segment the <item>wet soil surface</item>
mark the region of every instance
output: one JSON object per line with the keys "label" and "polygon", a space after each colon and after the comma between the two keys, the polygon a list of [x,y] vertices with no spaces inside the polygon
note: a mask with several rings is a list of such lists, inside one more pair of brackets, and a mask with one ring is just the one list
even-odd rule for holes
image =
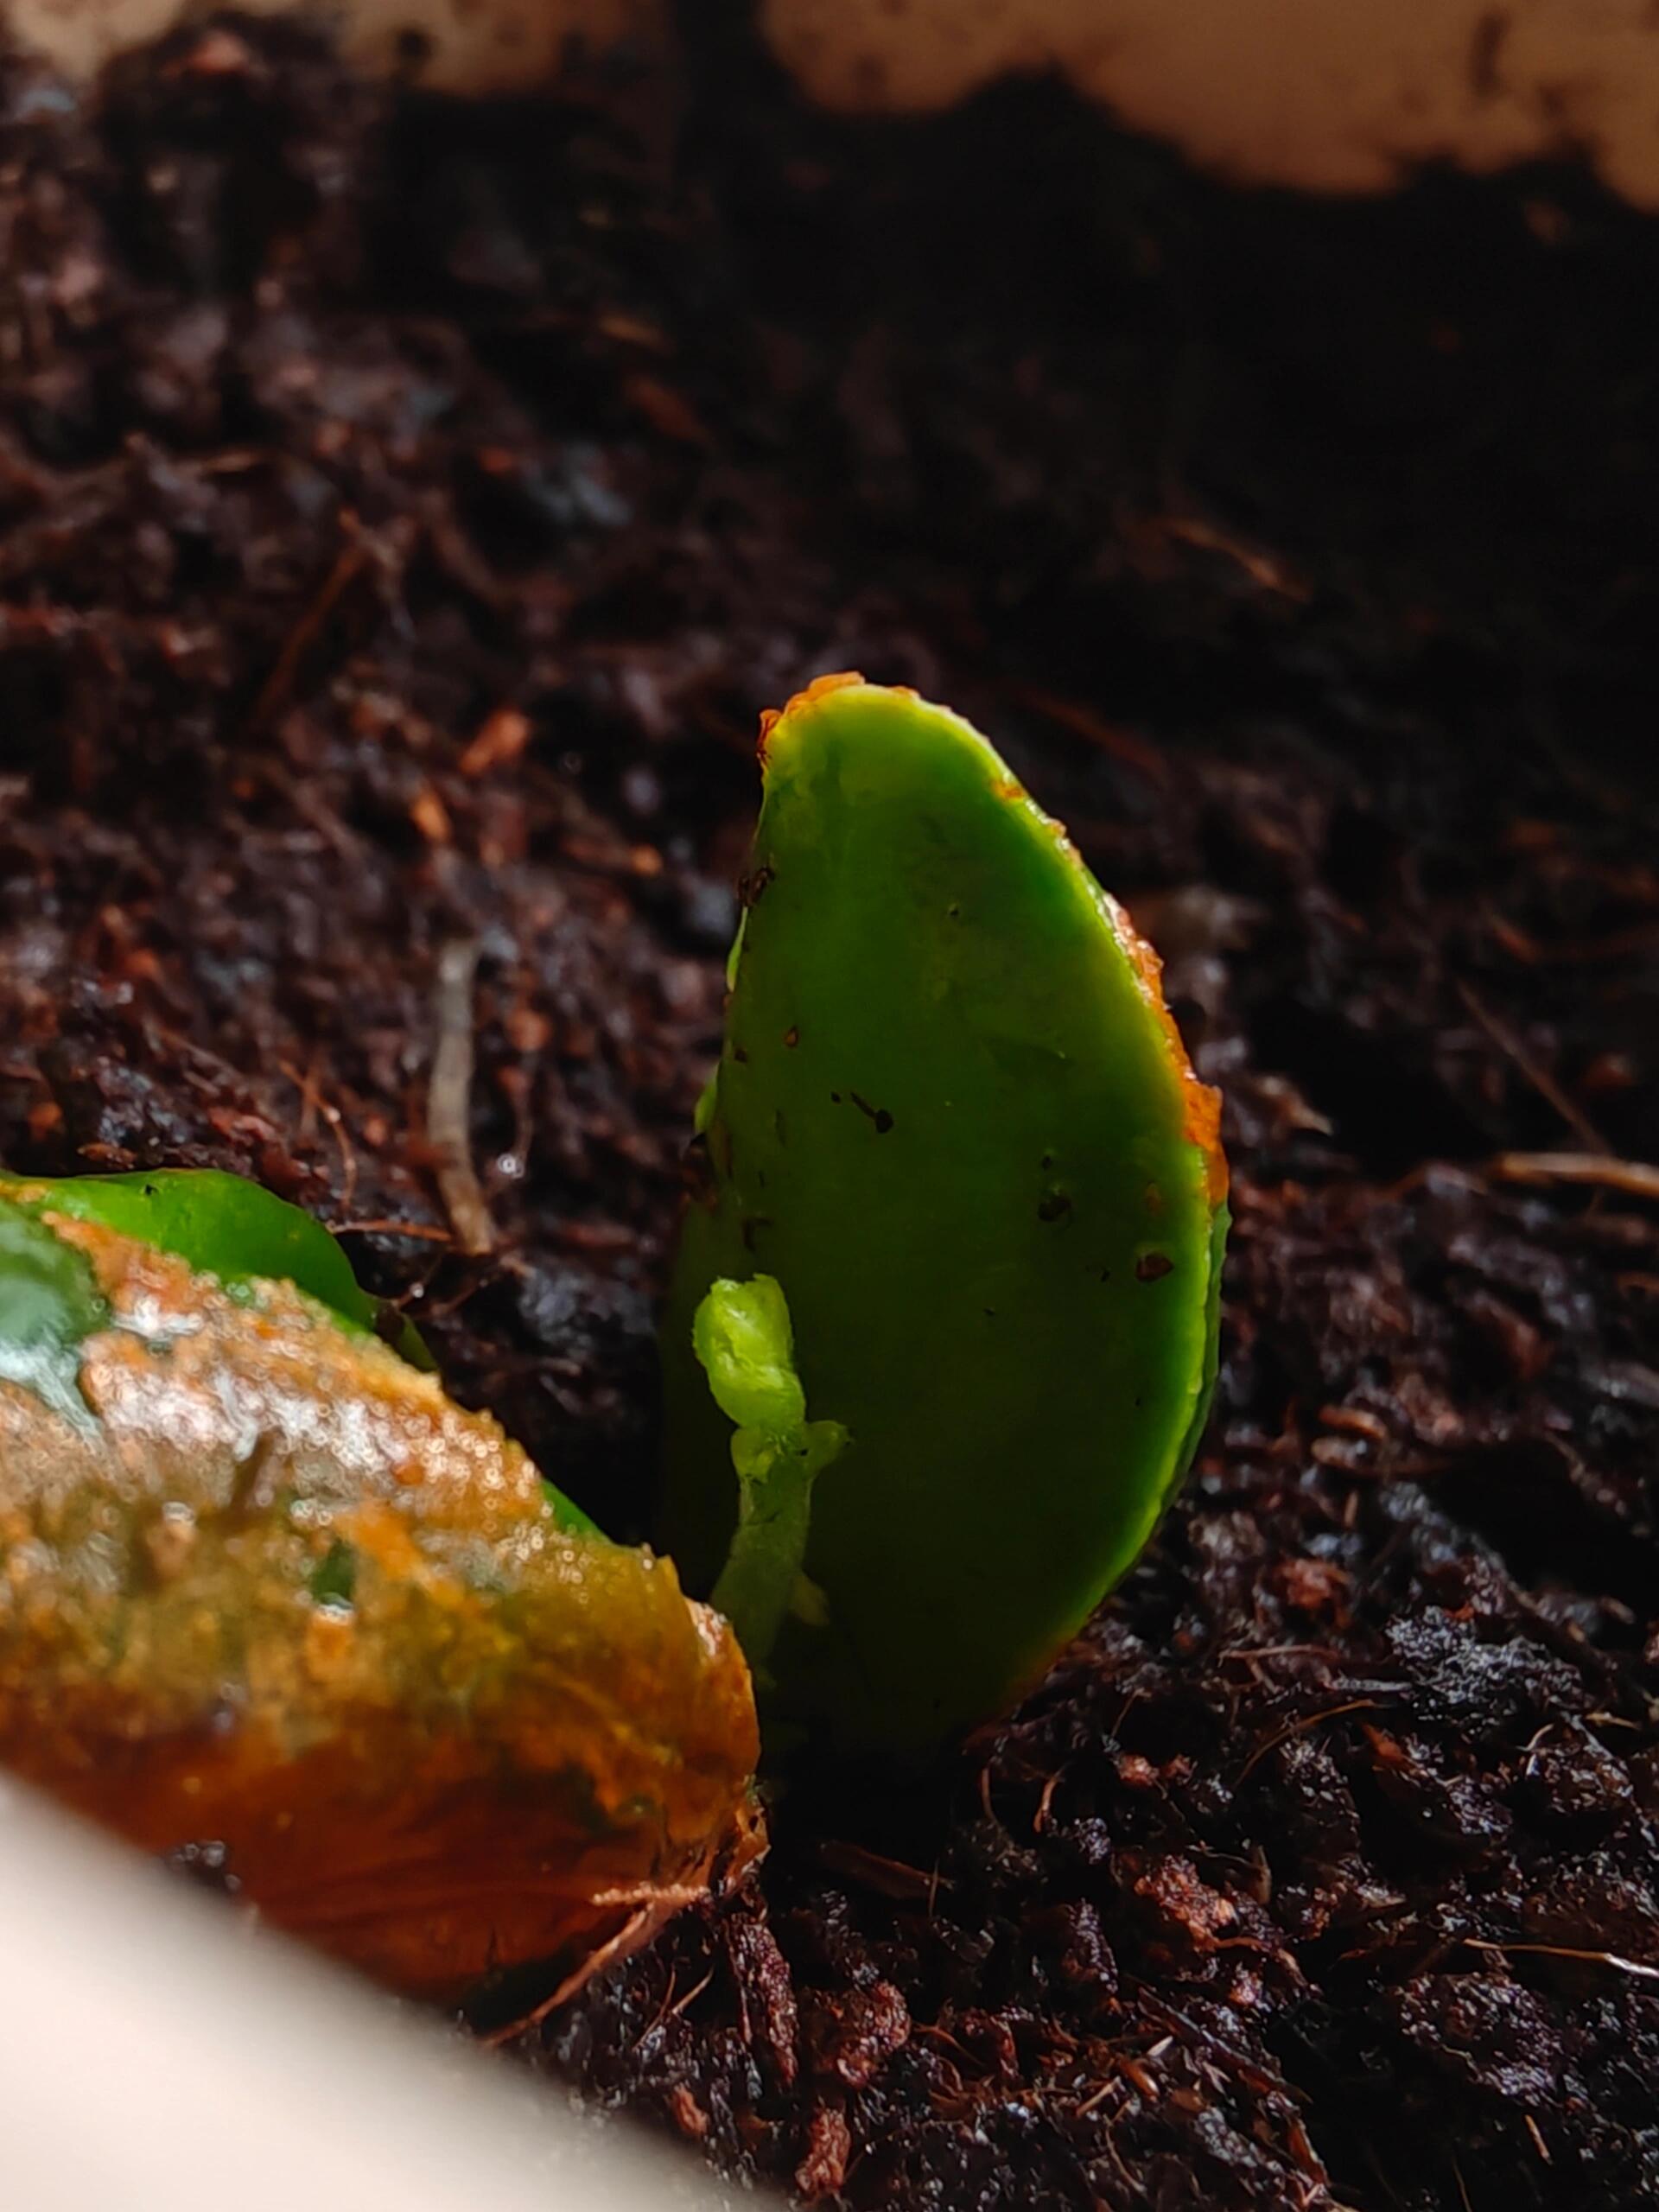
{"label": "wet soil surface", "polygon": [[[21,1168],[209,1162],[250,1171],[341,1225],[368,1280],[406,1301],[464,1396],[489,1405],[612,1527],[642,1525],[655,1446],[652,1330],[691,1107],[715,1043],[759,710],[828,667],[914,683],[981,719],[1164,950],[1176,1010],[1227,1104],[1236,1213],[1218,1414],[1193,1482],[1150,1554],[1025,1710],[905,1788],[830,1777],[783,1800],[767,1865],[522,2038],[528,2057],[814,2201],[913,2208],[1630,2208],[1659,2203],[1659,938],[1652,639],[1659,625],[1659,237],[1567,168],[1479,183],[1428,175],[1375,206],[1226,193],[1039,85],[1006,87],[942,121],[876,126],[802,116],[715,10],[675,84],[617,69],[556,105],[461,109],[358,84],[304,37],[222,25],[161,47],[79,99],[21,63],[0,72],[0,1155]],[[448,948],[477,960],[470,1141],[488,1222],[442,1183],[428,1099]]]}

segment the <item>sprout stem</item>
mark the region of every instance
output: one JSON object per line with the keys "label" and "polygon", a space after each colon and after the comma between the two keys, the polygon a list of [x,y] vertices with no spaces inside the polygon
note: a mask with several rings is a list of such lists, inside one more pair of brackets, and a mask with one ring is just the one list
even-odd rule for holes
{"label": "sprout stem", "polygon": [[717,1404],[736,1425],[730,1448],[740,1490],[739,1519],[724,1566],[713,1590],[712,1603],[732,1623],[754,1674],[764,1680],[767,1662],[800,1586],[816,1478],[850,1441],[846,1429],[836,1421],[807,1420],[804,1394],[794,1368],[791,1327],[785,1293],[774,1278],[761,1275],[747,1283],[716,1280],[695,1312],[692,1344]]}

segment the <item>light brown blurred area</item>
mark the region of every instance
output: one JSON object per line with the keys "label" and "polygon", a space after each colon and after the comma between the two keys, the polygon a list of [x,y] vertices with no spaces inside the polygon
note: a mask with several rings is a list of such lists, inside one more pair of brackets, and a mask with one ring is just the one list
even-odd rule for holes
{"label": "light brown blurred area", "polygon": [[[843,110],[915,111],[946,106],[1007,72],[1060,71],[1131,127],[1176,143],[1194,162],[1240,180],[1344,192],[1385,190],[1408,165],[1443,159],[1477,172],[1564,152],[1586,159],[1612,188],[1639,205],[1659,207],[1659,11],[1645,0],[756,0],[760,25],[779,58],[815,99]],[[334,10],[348,48],[371,66],[416,69],[436,86],[485,91],[548,79],[575,44],[596,53],[624,41],[670,48],[670,0],[340,0]],[[188,0],[0,0],[16,34],[78,74],[200,10]],[[290,0],[246,0],[252,13],[286,12]]]}
{"label": "light brown blurred area", "polygon": [[[634,39],[667,48],[669,9],[665,0],[321,0],[321,4],[300,8],[291,0],[238,0],[242,12],[257,16],[302,15],[338,29],[346,50],[370,67],[416,72],[435,86],[462,91],[498,91],[550,79],[576,44],[601,52]],[[213,11],[200,0],[0,0],[0,16],[22,42],[48,55],[73,76],[86,75],[117,54]]]}

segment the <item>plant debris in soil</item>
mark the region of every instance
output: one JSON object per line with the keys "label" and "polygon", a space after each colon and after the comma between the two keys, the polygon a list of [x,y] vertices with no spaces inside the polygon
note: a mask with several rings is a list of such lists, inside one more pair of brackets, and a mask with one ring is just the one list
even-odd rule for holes
{"label": "plant debris in soil", "polygon": [[821,1777],[782,1798],[766,1864],[518,2038],[525,2058],[691,2138],[718,2164],[842,2206],[1497,2212],[1659,2205],[1659,901],[1652,748],[1659,456],[1659,235],[1568,168],[1478,182],[1431,173],[1375,204],[1227,192],[1040,82],[1002,86],[949,118],[878,124],[803,113],[725,9],[696,10],[682,71],[595,73],[553,102],[461,106],[356,80],[308,34],[226,20],[173,37],[76,95],[19,60],[0,69],[0,1152],[29,1171],[208,1162],[251,1173],[339,1224],[367,1279],[418,1321],[452,1376],[619,1532],[644,1525],[656,1442],[652,1328],[692,1104],[715,1044],[759,709],[840,665],[949,698],[990,729],[1166,954],[1173,998],[1206,1075],[1225,1085],[1237,1211],[1217,1418],[1191,1487],[1145,1560],[1024,1709],[904,1789]]}

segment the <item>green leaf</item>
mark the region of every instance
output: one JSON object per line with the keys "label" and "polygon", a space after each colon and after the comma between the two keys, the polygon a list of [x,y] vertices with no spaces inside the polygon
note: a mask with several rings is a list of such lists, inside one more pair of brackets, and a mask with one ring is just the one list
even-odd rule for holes
{"label": "green leaf", "polygon": [[378,1307],[358,1283],[345,1254],[321,1223],[249,1179],[219,1170],[175,1168],[63,1179],[4,1179],[7,1194],[35,1211],[47,1211],[106,1227],[182,1258],[196,1272],[211,1274],[229,1285],[263,1278],[289,1281],[355,1328],[372,1332]]}
{"label": "green leaf", "polygon": [[[49,1211],[102,1225],[181,1258],[194,1270],[237,1287],[261,1279],[287,1281],[323,1306],[349,1328],[376,1333],[383,1305],[360,1287],[345,1253],[322,1223],[249,1179],[212,1169],[162,1169],[63,1179],[0,1178],[0,1191],[33,1212]],[[412,1364],[429,1372],[432,1360],[417,1332],[400,1318],[392,1346]]]}
{"label": "green leaf", "polygon": [[[1146,1544],[1197,1446],[1214,1376],[1225,1180],[1212,1093],[1197,1082],[1161,997],[1155,957],[987,741],[957,715],[906,694],[844,678],[822,680],[771,723],[762,741],[764,791],[733,969],[725,1049],[702,1116],[707,1187],[687,1208],[664,1331],[667,1446],[664,1537],[692,1589],[710,1587],[731,1539],[734,1515],[726,1437],[693,1355],[693,1318],[713,1282],[764,1271],[787,1287],[805,1396],[847,1421],[859,1446],[814,1504],[802,1566],[828,1602],[827,1630],[785,1622],[771,1658],[780,1708],[855,1746],[915,1751],[1011,1703],[1041,1672]],[[761,1370],[733,1338],[730,1381]]]}
{"label": "green leaf", "polygon": [[[418,1332],[360,1287],[344,1251],[321,1222],[248,1179],[210,1169],[160,1169],[66,1179],[32,1179],[0,1175],[0,1200],[18,1220],[50,1213],[99,1225],[173,1255],[233,1291],[264,1280],[286,1281],[317,1302],[347,1332],[378,1335],[383,1315],[396,1322],[387,1335],[392,1351],[424,1373],[435,1365]],[[547,1481],[548,1503],[556,1525],[572,1534],[603,1535],[586,1513]],[[24,1300],[23,1287],[10,1282],[18,1262],[0,1244],[0,1302]],[[91,1278],[86,1262],[42,1228],[41,1235]],[[64,1405],[60,1359],[54,1386]],[[45,1394],[45,1370],[35,1383]]]}

